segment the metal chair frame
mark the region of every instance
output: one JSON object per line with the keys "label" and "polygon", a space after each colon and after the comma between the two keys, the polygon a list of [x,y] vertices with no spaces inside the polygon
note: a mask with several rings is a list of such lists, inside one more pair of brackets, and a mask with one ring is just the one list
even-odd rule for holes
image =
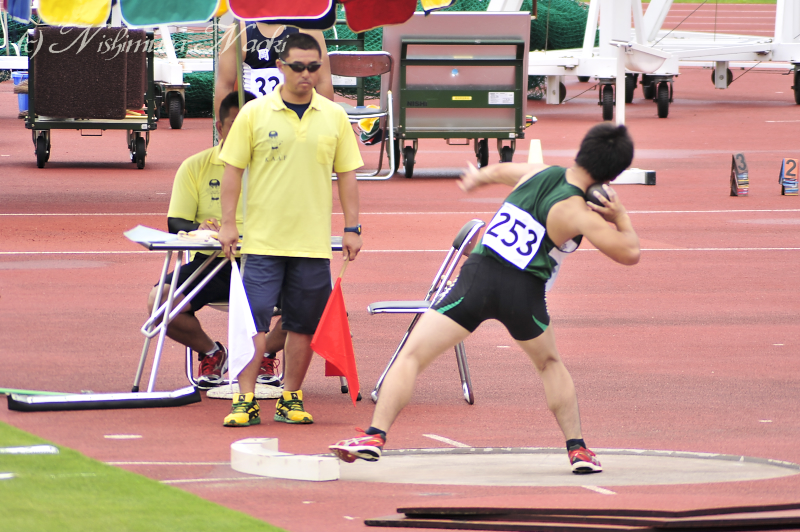
{"label": "metal chair frame", "polygon": [[[395,159],[396,155],[394,148],[394,126],[392,94],[390,89],[386,95],[386,105],[381,105],[380,109],[375,109],[364,107],[354,107],[343,102],[338,102],[346,111],[351,124],[367,118],[378,118],[383,132],[377,170],[369,173],[356,173],[357,178],[367,180],[385,180],[390,178],[394,175],[397,165]],[[332,74],[336,76],[362,78],[389,74],[389,83],[388,87],[392,87],[393,75],[393,61],[390,53],[383,51],[331,51],[328,55]],[[386,150],[388,155],[390,168],[386,175],[380,175],[383,163],[383,155]],[[383,100],[382,96],[379,101]]]}
{"label": "metal chair frame", "polygon": [[[384,313],[391,314],[411,314],[415,315],[398,346],[370,395],[373,402],[377,402],[380,389],[387,374],[394,363],[421,315],[430,308],[431,304],[435,301],[447,286],[460,260],[472,248],[471,244],[477,237],[481,229],[485,224],[482,220],[474,219],[464,225],[455,238],[452,245],[440,267],[424,299],[413,301],[386,301],[373,303],[368,306],[368,311],[371,315]],[[461,342],[454,347],[463,392],[465,401],[469,404],[474,404],[474,396],[464,343]]]}

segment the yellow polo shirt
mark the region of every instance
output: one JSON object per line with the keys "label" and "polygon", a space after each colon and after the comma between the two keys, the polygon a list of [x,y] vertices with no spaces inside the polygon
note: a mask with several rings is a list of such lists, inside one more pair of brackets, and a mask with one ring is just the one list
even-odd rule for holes
{"label": "yellow polo shirt", "polygon": [[[168,217],[181,218],[202,224],[206,220],[213,218],[221,221],[221,211],[220,188],[225,165],[219,158],[221,144],[187,158],[180,166],[175,177],[168,212]],[[243,227],[241,198],[237,210],[237,225],[241,233]]]}
{"label": "yellow polo shirt", "polygon": [[240,110],[219,156],[221,160],[238,168],[249,167],[242,253],[281,256],[320,258],[331,258],[332,172],[346,172],[355,170],[363,165],[354,133],[344,110],[338,105],[315,93],[301,121],[295,112],[286,107],[281,97],[281,84],[271,93],[248,103]]}

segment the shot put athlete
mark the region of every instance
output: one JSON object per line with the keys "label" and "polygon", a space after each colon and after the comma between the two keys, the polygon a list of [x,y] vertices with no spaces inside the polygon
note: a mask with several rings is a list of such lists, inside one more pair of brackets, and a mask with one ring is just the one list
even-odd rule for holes
{"label": "shot put athlete", "polygon": [[575,251],[583,235],[600,251],[616,262],[627,265],[637,264],[640,256],[639,240],[626,211],[612,188],[605,186],[608,199],[597,193],[598,205],[587,203],[583,196],[592,184],[610,182],[631,164],[633,156],[633,143],[625,127],[604,123],[592,128],[583,139],[574,165],[569,168],[554,166],[504,163],[476,170],[471,164],[461,177],[460,186],[465,192],[489,183],[503,183],[514,187],[488,226],[482,240],[464,264],[455,284],[437,300],[421,318],[385,379],[369,429],[355,438],[341,441],[329,447],[343,460],[350,463],[358,458],[373,462],[380,458],[387,432],[411,398],[417,376],[441,354],[465,339],[486,319],[498,319],[532,361],[543,382],[547,403],[563,434],[573,472],[578,474],[602,472],[601,463],[583,440],[576,391],[571,377],[558,353],[545,301],[545,291],[554,279],[564,253]]}

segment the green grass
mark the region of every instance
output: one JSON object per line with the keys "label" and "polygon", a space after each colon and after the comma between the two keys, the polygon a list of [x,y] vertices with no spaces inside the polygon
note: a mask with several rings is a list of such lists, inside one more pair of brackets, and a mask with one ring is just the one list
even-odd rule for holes
{"label": "green grass", "polygon": [[[0,529],[5,531],[68,532],[179,532],[219,531],[278,532],[279,529],[247,515],[207,501],[194,495],[136,474],[98,462],[67,448],[59,447],[60,455],[20,455],[0,454],[0,473],[14,473],[14,478],[0,480]],[[50,443],[0,422],[0,448]]]}

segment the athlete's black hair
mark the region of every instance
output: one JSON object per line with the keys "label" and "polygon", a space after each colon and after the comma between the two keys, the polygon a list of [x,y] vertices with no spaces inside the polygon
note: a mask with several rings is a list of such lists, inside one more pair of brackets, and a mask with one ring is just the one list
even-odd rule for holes
{"label": "athlete's black hair", "polygon": [[321,58],[322,52],[320,46],[316,39],[310,35],[305,33],[296,33],[290,35],[285,39],[283,48],[279,54],[279,57],[284,63],[289,54],[291,48],[296,48],[306,50],[316,50]]}
{"label": "athlete's black hair", "polygon": [[582,141],[575,162],[587,171],[596,182],[606,182],[612,180],[630,166],[633,158],[634,149],[633,142],[624,125],[616,126],[608,122],[604,122],[591,128]]}
{"label": "athlete's black hair", "polygon": [[[229,115],[230,109],[234,107],[238,109],[239,106],[238,91],[232,91],[221,102],[217,118],[220,122],[224,122]],[[256,98],[250,91],[244,91],[244,100],[245,104],[250,101]]]}

